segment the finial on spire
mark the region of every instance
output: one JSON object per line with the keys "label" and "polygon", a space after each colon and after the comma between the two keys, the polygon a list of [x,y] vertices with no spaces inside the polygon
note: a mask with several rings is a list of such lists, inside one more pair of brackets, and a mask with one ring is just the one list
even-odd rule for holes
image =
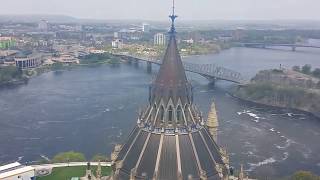
{"label": "finial on spire", "polygon": [[175,0],[173,0],[173,8],[172,6],[173,12],[173,16],[175,13]]}
{"label": "finial on spire", "polygon": [[174,34],[176,32],[175,29],[175,24],[174,26],[175,20],[175,19],[179,16],[175,15],[175,0],[173,0],[172,13],[173,14],[169,16],[171,19],[172,23],[171,28],[169,33],[172,34]]}

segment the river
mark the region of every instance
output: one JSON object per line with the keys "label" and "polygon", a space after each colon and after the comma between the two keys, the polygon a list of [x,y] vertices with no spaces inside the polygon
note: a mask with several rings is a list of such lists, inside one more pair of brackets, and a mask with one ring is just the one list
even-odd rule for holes
{"label": "river", "polygon": [[[13,88],[0,89],[0,163],[12,161],[19,159],[23,162],[39,159],[43,156],[50,157],[59,152],[72,150],[83,152],[89,159],[95,154],[101,153],[109,155],[113,148],[114,144],[123,142],[136,121],[139,109],[147,104],[148,86],[151,80],[156,74],[157,68],[153,68],[153,74],[148,74],[144,63],[140,63],[138,67],[122,64],[118,67],[105,65],[94,67],[78,67],[68,71],[58,72],[49,72],[33,78],[25,85]],[[188,72],[188,77],[191,81],[195,89],[195,102],[206,115],[214,98],[216,104],[220,123],[218,141],[219,145],[226,146],[230,155],[231,164],[237,169],[244,163],[245,170],[253,177],[280,177],[289,175],[298,170],[309,170],[320,175],[320,120],[300,113],[251,105],[238,101],[227,95],[225,90],[234,84],[218,80],[216,87],[209,87],[206,78]],[[284,67],[290,68],[295,65],[310,64],[315,67],[320,67],[320,50],[308,49],[297,49],[296,53],[285,48],[267,49],[234,48],[217,54],[185,58],[185,60],[200,63],[214,63],[241,72],[245,78],[250,78],[261,69]]]}

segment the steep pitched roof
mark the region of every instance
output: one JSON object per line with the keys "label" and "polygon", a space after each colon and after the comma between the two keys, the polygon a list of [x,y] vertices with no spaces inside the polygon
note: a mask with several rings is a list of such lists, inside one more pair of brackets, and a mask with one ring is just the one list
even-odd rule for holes
{"label": "steep pitched roof", "polygon": [[[209,134],[208,130],[205,126],[200,112],[198,112],[192,102],[192,93],[191,86],[188,82],[178,49],[175,33],[174,21],[176,17],[174,13],[170,17],[172,21],[172,25],[169,34],[170,37],[163,61],[157,76],[150,89],[150,103],[144,112],[139,117],[136,126],[125,143],[122,147],[113,165],[114,173],[113,178],[118,180],[127,179],[155,179],[160,180],[164,179],[168,180],[185,179],[197,179],[220,180],[223,176],[227,178],[227,168],[224,163],[219,147]],[[159,106],[159,102],[164,103]]]}
{"label": "steep pitched roof", "polygon": [[181,59],[177,46],[175,35],[170,35],[170,39],[168,45],[165,55],[163,59],[163,62],[157,76],[155,83],[162,86],[166,88],[172,88],[176,87],[183,86],[187,83],[187,80],[184,68]]}
{"label": "steep pitched roof", "polygon": [[152,85],[151,94],[152,96],[151,103],[157,102],[162,99],[166,104],[170,99],[175,103],[180,99],[184,103],[190,103],[191,99],[191,86],[188,81],[186,76],[185,71],[177,45],[175,33],[171,32],[170,31],[169,36],[170,36],[168,44],[163,60],[163,62],[156,78]]}

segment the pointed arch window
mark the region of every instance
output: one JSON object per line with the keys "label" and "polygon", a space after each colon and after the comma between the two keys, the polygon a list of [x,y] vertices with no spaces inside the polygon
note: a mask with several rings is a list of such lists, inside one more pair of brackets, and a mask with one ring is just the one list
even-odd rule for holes
{"label": "pointed arch window", "polygon": [[157,105],[155,103],[153,106],[153,112],[155,112],[156,114],[157,110]]}
{"label": "pointed arch window", "polygon": [[179,105],[177,109],[177,114],[176,112],[177,116],[176,114],[177,119],[177,123],[181,123],[182,119],[182,109],[180,105]]}
{"label": "pointed arch window", "polygon": [[185,121],[188,121],[188,116],[189,118],[188,113],[189,115],[188,110],[189,108],[187,104],[184,109]]}
{"label": "pointed arch window", "polygon": [[164,121],[164,107],[162,105],[160,108],[160,120],[163,121]]}
{"label": "pointed arch window", "polygon": [[173,119],[173,110],[172,106],[169,106],[168,113],[168,123],[172,123]]}

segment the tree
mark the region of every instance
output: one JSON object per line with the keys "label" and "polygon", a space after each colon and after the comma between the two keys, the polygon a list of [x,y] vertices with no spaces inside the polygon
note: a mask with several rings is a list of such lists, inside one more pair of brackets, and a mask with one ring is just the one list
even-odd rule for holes
{"label": "tree", "polygon": [[52,70],[58,70],[62,69],[64,65],[62,64],[64,63],[59,62],[55,62],[57,63],[52,64],[51,68],[52,66]]}
{"label": "tree", "polygon": [[99,154],[97,154],[93,156],[92,161],[95,162],[101,161],[102,162],[109,160],[108,157],[104,156],[106,155]]}
{"label": "tree", "polygon": [[299,171],[295,173],[294,174],[290,179],[293,180],[320,180],[320,177],[315,175],[310,172],[306,171]]}
{"label": "tree", "polygon": [[320,68],[317,68],[312,72],[313,76],[314,76],[318,78],[320,78]]}
{"label": "tree", "polygon": [[61,162],[81,162],[86,161],[85,157],[82,153],[71,151],[67,152],[63,152],[56,155],[54,157],[52,161],[56,163]]}
{"label": "tree", "polygon": [[301,70],[300,66],[293,66],[292,69],[293,71],[300,72]]}
{"label": "tree", "polygon": [[23,75],[22,71],[18,69],[14,66],[9,66],[5,67],[0,67],[0,82],[7,82],[13,79],[21,79]]}
{"label": "tree", "polygon": [[311,74],[311,70],[312,66],[308,64],[307,64],[303,66],[302,69],[302,73],[307,74]]}

